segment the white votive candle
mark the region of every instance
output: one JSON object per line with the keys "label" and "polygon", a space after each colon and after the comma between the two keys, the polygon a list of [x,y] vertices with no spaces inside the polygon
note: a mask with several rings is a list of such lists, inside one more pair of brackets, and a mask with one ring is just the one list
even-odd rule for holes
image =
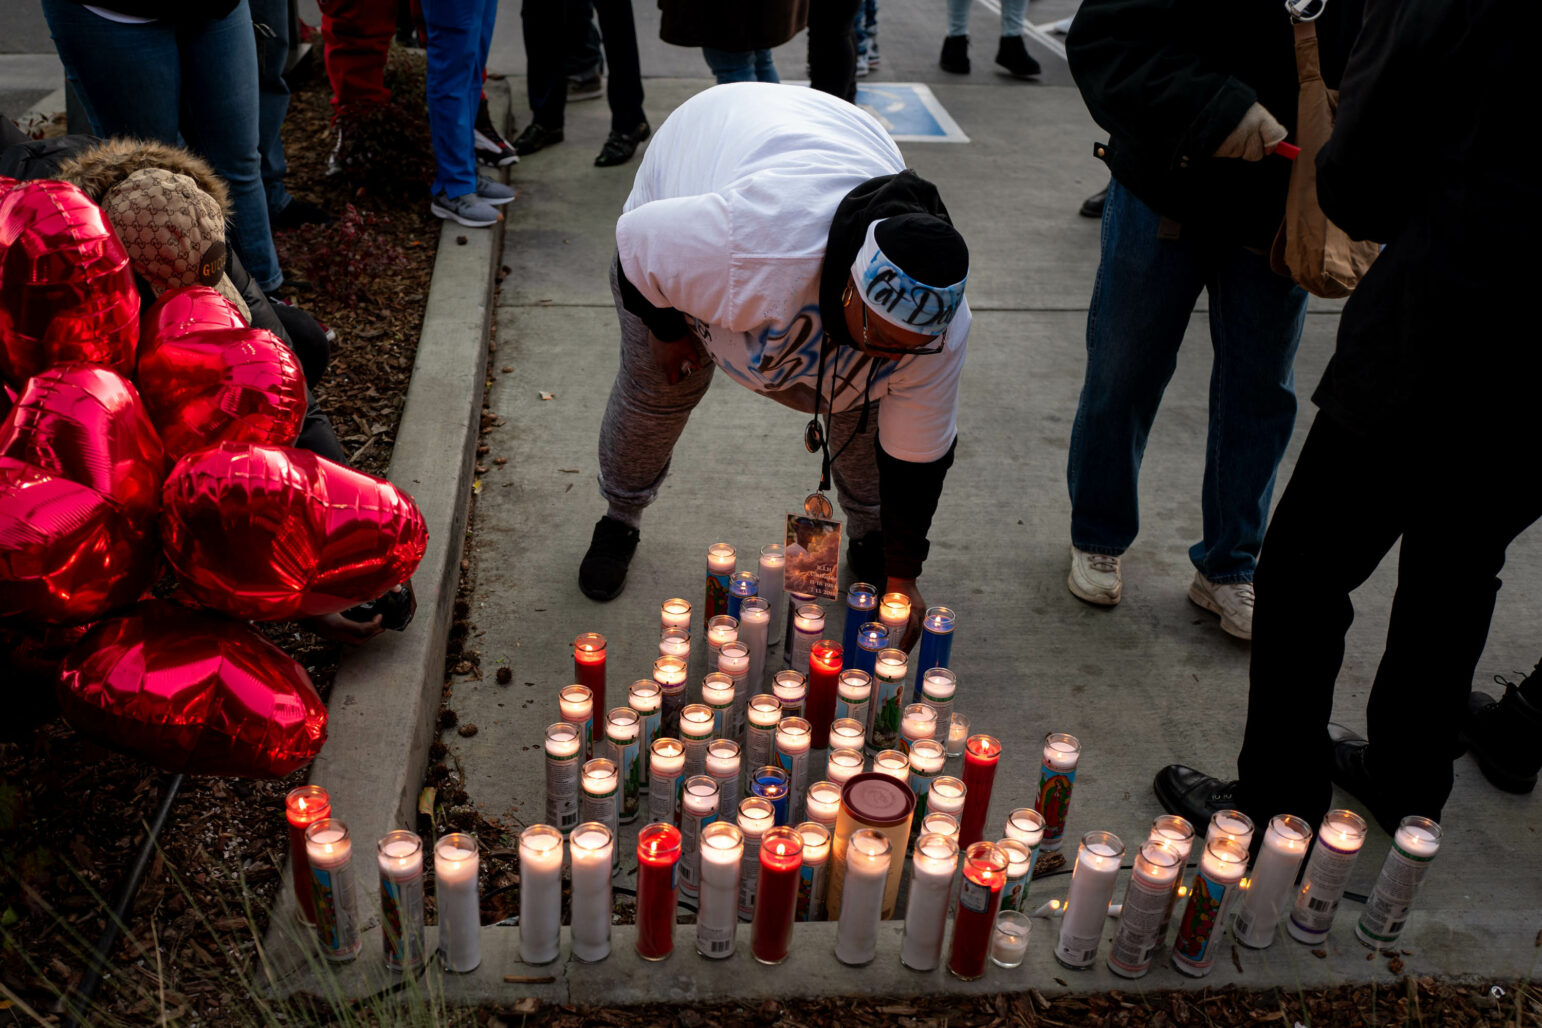
{"label": "white votive candle", "polygon": [[546,820],[565,832],[578,823],[579,781],[584,743],[581,726],[573,725],[563,721],[547,726],[544,741],[546,796]]}
{"label": "white votive candle", "polygon": [[1241,842],[1223,833],[1208,843],[1200,858],[1198,870],[1189,890],[1184,910],[1180,917],[1179,930],[1172,947],[1171,962],[1178,971],[1192,977],[1202,977],[1211,972],[1224,937],[1224,928],[1230,907],[1246,872],[1249,851]]}
{"label": "white votive candle", "polygon": [[1182,875],[1183,860],[1174,841],[1163,838],[1146,840],[1137,852],[1130,881],[1121,906],[1119,923],[1107,961],[1110,970],[1123,977],[1136,978],[1147,974],[1152,962],[1152,954],[1164,938],[1162,927],[1175,888]]}
{"label": "white votive candle", "polygon": [[765,798],[753,796],[740,800],[737,813],[737,825],[745,842],[741,859],[738,907],[739,920],[748,922],[752,918],[760,868],[759,852],[761,841],[766,832],[774,826],[775,812],[773,804]]}
{"label": "white votive candle", "polygon": [[1249,876],[1249,883],[1240,900],[1234,930],[1236,941],[1251,948],[1265,948],[1273,942],[1278,925],[1286,910],[1286,903],[1313,834],[1309,825],[1300,818],[1286,814],[1273,817],[1265,831],[1263,845]]}
{"label": "white votive candle", "polygon": [[772,694],[760,694],[750,698],[747,706],[744,757],[745,766],[753,769],[769,765],[773,760],[775,729],[782,716],[781,702]]}
{"label": "white votive candle", "polygon": [[1000,910],[1024,910],[1025,906],[1029,880],[1034,856],[1032,848],[1016,839],[1008,837],[999,841],[998,845],[1008,856],[1008,867],[1000,906]]}
{"label": "white votive candle", "polygon": [[911,609],[911,600],[907,594],[900,592],[890,592],[883,594],[879,604],[878,619],[889,631],[889,639],[896,642],[904,637],[909,625]]}
{"label": "white votive candle", "polygon": [[[470,972],[480,965],[479,856],[476,838],[464,833],[451,833],[437,839],[434,849],[435,892],[438,923],[438,949],[444,969],[456,973]],[[537,891],[544,887],[549,891],[549,901],[546,906],[552,950],[546,960],[555,959],[556,940],[560,924],[560,875],[562,859],[562,834],[558,829],[542,825],[544,837],[552,854],[549,881],[536,874],[537,886],[529,884],[529,866],[522,857],[521,907],[523,912],[526,890]],[[522,913],[521,924],[528,923]]]}
{"label": "white votive candle", "polygon": [[1175,882],[1158,930],[1158,945],[1164,940],[1177,902],[1184,890],[1181,884],[1185,867],[1190,857],[1196,833],[1193,825],[1180,815],[1162,814],[1154,820],[1148,838],[1154,840],[1165,840],[1174,846],[1180,856],[1178,877]]}
{"label": "white votive candle", "polygon": [[1086,833],[1080,843],[1054,956],[1062,965],[1074,969],[1087,968],[1094,962],[1099,942],[1117,881],[1124,845],[1118,837],[1105,830]]}
{"label": "white votive candle", "polygon": [[944,767],[946,760],[945,749],[941,742],[932,738],[915,740],[909,751],[909,780],[912,790],[917,796],[918,808],[924,810],[927,803],[931,784]]}
{"label": "white votive candle", "polygon": [[630,707],[619,707],[607,712],[604,735],[607,745],[607,756],[616,764],[619,784],[618,802],[618,818],[621,823],[629,823],[637,819],[641,807],[640,783],[641,776],[637,766],[640,753],[639,741],[642,727],[642,717]]}
{"label": "white votive candle", "polygon": [[834,826],[838,817],[841,801],[841,786],[826,780],[813,783],[808,788],[805,799],[806,816],[809,820],[828,826]]}
{"label": "white votive candle", "polygon": [[305,832],[305,850],[310,870],[315,906],[317,936],[323,956],[329,961],[342,962],[354,959],[362,946],[351,857],[351,842],[345,822],[334,818],[326,818],[308,825]]}
{"label": "white votive candle", "polygon": [[836,719],[849,719],[863,726],[863,736],[865,741],[866,728],[870,721],[872,682],[870,674],[859,668],[851,667],[842,670],[837,679],[837,699],[835,715]]}
{"label": "white votive candle", "polygon": [[864,745],[866,732],[865,724],[847,716],[832,721],[829,732],[829,744],[831,749],[853,749],[861,751]]}
{"label": "white votive candle", "polygon": [[999,967],[1010,969],[1020,967],[1025,957],[1032,926],[1028,915],[1016,910],[1002,910],[998,915],[992,937],[991,952],[991,961]]}
{"label": "white votive candle", "polygon": [[1205,841],[1207,846],[1218,838],[1228,838],[1239,843],[1245,850],[1250,848],[1256,830],[1253,821],[1239,810],[1228,809],[1215,812],[1211,817],[1207,830]]}
{"label": "white votive candle", "polygon": [[947,813],[961,819],[966,797],[967,790],[961,779],[951,776],[939,776],[932,781],[927,793],[927,806],[929,812]]}
{"label": "white votive candle", "polygon": [[394,971],[412,970],[421,966],[424,959],[424,872],[422,839],[410,830],[392,830],[377,842],[377,859],[382,907],[384,958],[387,967]]}
{"label": "white votive candle", "polygon": [[947,741],[947,754],[951,759],[962,755],[970,733],[970,722],[967,716],[954,712],[949,715],[949,725]]}
{"label": "white votive candle", "polygon": [[673,628],[681,629],[689,636],[691,627],[692,605],[688,600],[676,597],[664,600],[661,606],[661,633]]}
{"label": "white votive candle", "polygon": [[681,792],[679,824],[682,838],[681,855],[677,865],[680,894],[692,898],[698,896],[700,867],[700,839],[703,828],[715,820],[721,810],[731,816],[733,798],[721,796],[718,783],[705,775],[697,775],[686,779]]}
{"label": "white votive candle", "polygon": [[584,764],[580,781],[581,792],[580,817],[581,821],[597,821],[606,825],[612,833],[613,837],[619,834],[619,801],[620,787],[619,770],[615,762],[606,758],[596,758]]}
{"label": "white votive candle", "polygon": [[909,780],[909,759],[907,754],[897,750],[883,750],[876,754],[873,763],[873,771],[886,774],[908,784]]}
{"label": "white votive candle", "polygon": [[708,776],[718,782],[721,794],[727,796],[737,796],[740,789],[741,749],[738,743],[730,739],[714,739],[708,745],[705,763],[705,771]]}
{"label": "white votive candle", "polygon": [[800,823],[796,828],[802,839],[802,858],[801,877],[795,919],[801,922],[826,920],[826,898],[833,833],[829,825],[811,820]]}
{"label": "white votive candle", "polygon": [[921,702],[931,708],[934,713],[938,736],[951,731],[951,719],[957,684],[956,673],[950,669],[943,667],[934,667],[923,672],[921,676]]}
{"label": "white votive candle", "polygon": [[916,740],[933,738],[936,731],[936,713],[931,707],[923,704],[914,704],[904,707],[900,727],[900,742],[897,748],[908,755],[910,747]]}
{"label": "white votive candle", "polygon": [[[900,745],[900,730],[904,706],[903,696],[904,684],[908,670],[908,656],[903,649],[889,647],[879,650],[875,660],[871,723],[868,734],[868,748],[874,751],[894,748]],[[890,635],[890,641],[897,639],[898,635]]]}
{"label": "white votive candle", "polygon": [[697,916],[697,952],[710,959],[722,959],[734,953],[738,916],[738,891],[744,845],[741,830],[731,821],[715,821],[705,826],[701,833],[700,859],[700,885]]}
{"label": "white votive candle", "polygon": [[[739,639],[721,648],[718,658],[718,670],[730,676],[735,681],[734,737],[740,737],[744,730],[746,709],[750,695],[759,685],[752,687],[750,683],[759,681],[756,663],[756,652],[763,664],[765,649],[763,636],[766,626],[766,614],[763,600],[750,596],[741,607]],[[752,602],[758,606],[751,607]]]}
{"label": "white votive candle", "polygon": [[662,738],[654,742],[650,751],[650,769],[649,822],[675,822],[677,794],[684,770],[685,750],[681,741],[671,738]]}
{"label": "white votive candle", "polygon": [[1324,818],[1305,870],[1287,926],[1289,932],[1297,941],[1315,945],[1327,936],[1353,866],[1363,846],[1367,830],[1367,822],[1352,810],[1338,809],[1329,811]]}
{"label": "white votive candle", "polygon": [[950,889],[958,864],[957,838],[935,833],[923,833],[917,840],[914,850],[900,959],[905,966],[922,971],[933,970],[940,965],[949,904]]}
{"label": "white votive candle", "polygon": [[586,822],[573,829],[570,838],[572,870],[571,928],[573,956],[580,961],[592,962],[604,959],[611,951],[612,898],[611,889],[615,840],[608,827],[598,822]]}
{"label": "white votive candle", "polygon": [[646,792],[650,785],[651,771],[649,755],[652,743],[665,736],[662,730],[662,707],[663,693],[659,685],[651,679],[640,679],[632,682],[628,689],[627,706],[637,712],[642,722],[639,740],[639,777],[641,791]]}
{"label": "white votive candle", "polygon": [[846,847],[846,862],[835,945],[835,955],[844,965],[859,966],[872,962],[876,954],[878,934],[892,854],[892,845],[881,832],[863,828],[853,832]]}
{"label": "white votive candle", "polygon": [[715,736],[716,719],[712,708],[703,704],[689,704],[682,709],[680,720],[680,736],[685,748],[685,766],[684,773],[687,778],[704,773],[707,743]]}
{"label": "white votive candle", "polygon": [[736,688],[736,683],[730,676],[721,672],[712,672],[703,677],[701,686],[702,704],[710,708],[713,714],[712,736],[726,738],[732,735],[733,708]]}
{"label": "white votive candle", "polygon": [[861,750],[847,748],[833,749],[828,755],[826,773],[827,780],[837,785],[841,785],[863,772],[865,762]]}
{"label": "white votive candle", "polygon": [[935,834],[942,835],[957,841],[960,828],[959,820],[955,815],[943,812],[930,811],[921,819],[921,834]]}
{"label": "white votive candle", "polygon": [[788,655],[788,665],[790,669],[806,673],[813,645],[824,634],[825,614],[819,603],[807,602],[798,605],[794,613],[792,646]]}
{"label": "white votive candle", "polygon": [[[759,561],[759,580],[758,595],[767,602],[771,616],[767,636],[769,645],[774,646],[781,640],[781,634],[784,587],[785,553],[783,544],[774,543],[761,547]],[[764,688],[763,679],[752,682],[752,688]]]}
{"label": "white votive candle", "polygon": [[560,690],[558,696],[561,720],[580,728],[583,747],[583,759],[587,759],[593,754],[594,732],[594,714],[593,693],[587,686],[572,684]]}
{"label": "white votive candle", "polygon": [[1401,935],[1419,887],[1439,849],[1443,832],[1439,824],[1428,818],[1408,815],[1402,819],[1371,894],[1355,927],[1356,938],[1373,949],[1390,949]]}
{"label": "white votive candle", "polygon": [[802,717],[807,695],[807,673],[791,669],[788,669],[779,672],[773,677],[772,692],[781,704],[783,717]]}
{"label": "white votive candle", "polygon": [[812,730],[808,721],[800,717],[784,717],[778,724],[775,737],[775,746],[778,764],[789,773],[788,824],[795,824],[803,820],[804,798],[808,783],[808,768],[811,746]]}
{"label": "white votive candle", "polygon": [[[687,630],[680,628],[672,628],[664,631],[661,635],[658,648],[660,656],[676,657],[682,661],[688,661],[691,653],[691,636]],[[687,669],[682,666],[681,673],[681,682],[685,680]]]}

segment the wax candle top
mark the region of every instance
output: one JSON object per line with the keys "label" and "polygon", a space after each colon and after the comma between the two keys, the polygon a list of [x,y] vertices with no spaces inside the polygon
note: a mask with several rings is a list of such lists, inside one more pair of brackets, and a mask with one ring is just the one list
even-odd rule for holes
{"label": "wax candle top", "polygon": [[[838,740],[844,745],[860,745],[861,741],[865,739],[865,728],[862,722],[852,718],[839,718],[832,722],[829,729],[832,740]],[[856,740],[848,744],[847,740]]]}
{"label": "wax candle top", "polygon": [[999,887],[999,883],[1004,883],[1009,865],[1009,859],[1005,851],[993,842],[982,840],[969,845],[964,860],[964,875],[971,880],[987,887]]}
{"label": "wax candle top", "polygon": [[928,805],[934,809],[940,807],[946,811],[951,812],[962,809],[967,793],[967,788],[961,780],[952,776],[941,776],[933,780],[929,792]]}
{"label": "wax candle top", "polygon": [[707,750],[707,764],[710,769],[714,768],[726,771],[730,763],[736,775],[740,758],[740,746],[738,742],[728,739],[717,739],[709,743]]}
{"label": "wax candle top", "polygon": [[612,833],[606,825],[600,822],[586,822],[573,829],[570,838],[570,844],[575,861],[584,856],[593,859],[609,859],[611,849],[614,841]]}
{"label": "wax candle top", "polygon": [[736,640],[724,643],[719,652],[718,664],[720,671],[730,674],[741,672],[747,670],[749,663],[749,647],[744,643]]}
{"label": "wax candle top", "polygon": [[347,859],[351,851],[348,829],[343,821],[333,818],[326,818],[309,825],[305,832],[307,857],[313,865],[322,866],[331,863],[341,863]]}
{"label": "wax candle top", "polygon": [[736,639],[738,632],[738,621],[735,617],[725,614],[719,614],[707,620],[707,637],[709,642],[716,643],[720,646]]}
{"label": "wax candle top", "polygon": [[828,858],[832,841],[832,833],[826,825],[813,821],[804,821],[797,826],[796,830],[801,839],[803,863],[808,864],[821,863]]}
{"label": "wax candle top", "polygon": [[1363,818],[1353,811],[1345,809],[1335,809],[1328,812],[1324,818],[1318,840],[1333,849],[1345,852],[1358,851],[1364,842],[1367,831],[1367,824]]}
{"label": "wax candle top", "polygon": [[796,828],[785,826],[776,826],[764,832],[760,850],[760,861],[763,866],[773,870],[790,871],[801,867],[803,860],[803,837]]}
{"label": "wax candle top", "polygon": [[807,680],[804,674],[796,670],[788,669],[776,673],[773,679],[773,692],[778,698],[794,703],[805,695],[807,686]]}
{"label": "wax candle top", "polygon": [[822,780],[809,786],[805,795],[806,807],[810,813],[828,813],[831,818],[838,812],[841,800],[841,788],[834,783]]}
{"label": "wax candle top", "polygon": [[1015,809],[1009,813],[1006,824],[1006,833],[1008,837],[1023,843],[1031,848],[1040,844],[1045,826],[1045,819],[1035,808],[1028,807]]}
{"label": "wax candle top", "polygon": [[389,832],[377,842],[377,862],[382,873],[388,876],[414,875],[422,870],[423,850],[422,840],[416,833],[400,829]]}
{"label": "wax candle top", "polygon": [[[1002,750],[1000,742],[992,736],[983,734],[978,734],[969,737],[965,745],[966,758],[973,762],[991,764],[999,760]],[[934,790],[938,783],[933,783]]]}
{"label": "wax candle top", "polygon": [[327,791],[320,785],[307,784],[291,789],[285,797],[286,816],[290,824],[300,827],[330,816],[330,800]]}
{"label": "wax candle top", "polygon": [[865,761],[862,753],[858,750],[847,747],[831,750],[826,762],[832,767],[837,767],[850,772],[849,776],[860,773]]}
{"label": "wax candle top", "polygon": [[777,543],[771,543],[762,547],[760,553],[760,567],[765,568],[779,568],[785,565],[785,553],[783,544]]}
{"label": "wax candle top", "polygon": [[563,714],[580,718],[586,718],[592,713],[593,705],[593,695],[590,689],[582,685],[574,684],[565,687],[559,691],[559,703]]}
{"label": "wax candle top", "polygon": [[1013,878],[1025,877],[1029,872],[1032,859],[1032,851],[1031,847],[1015,839],[1005,838],[996,843],[1008,855],[1008,877]]}
{"label": "wax candle top", "polygon": [[859,701],[868,697],[871,691],[871,677],[867,672],[857,668],[847,668],[842,670],[838,679],[838,691],[840,695],[850,700]]}
{"label": "wax candle top", "polygon": [[740,617],[741,625],[745,624],[758,623],[770,620],[770,603],[765,598],[758,596],[749,596],[742,601],[740,609]]}
{"label": "wax candle top", "polygon": [[[690,653],[690,634],[686,629],[676,627],[663,630],[660,638],[659,649],[663,659],[676,660]],[[655,661],[655,677],[665,684],[673,684],[658,677],[659,663]],[[684,681],[684,672],[682,668],[678,681]]]}
{"label": "wax candle top", "polygon": [[710,738],[712,733],[715,715],[711,708],[702,704],[689,704],[682,709],[680,717],[680,730],[683,738],[699,740]]}
{"label": "wax candle top", "polygon": [[605,636],[599,633],[591,632],[581,634],[574,639],[574,659],[581,663],[603,663],[605,659],[606,641]]}
{"label": "wax candle top", "polygon": [[686,780],[682,789],[681,802],[683,809],[694,814],[707,814],[717,810],[720,798],[720,787],[717,781],[705,775],[697,775]]}
{"label": "wax candle top", "polygon": [[927,609],[923,619],[923,626],[925,630],[938,634],[949,633],[954,630],[956,623],[956,613],[951,609],[944,606],[932,606]]}
{"label": "wax candle top", "polygon": [[775,808],[770,800],[759,796],[750,796],[741,800],[738,807],[737,823],[742,832],[748,837],[758,837],[765,833],[773,824],[775,819]]}
{"label": "wax candle top", "polygon": [[955,815],[941,811],[929,811],[923,819],[921,829],[922,834],[934,834],[944,836],[956,840],[960,829],[959,820]]}
{"label": "wax candle top", "polygon": [[1154,820],[1149,837],[1166,839],[1176,843],[1186,859],[1195,833],[1193,825],[1186,819],[1179,815],[1171,814],[1162,814]]}
{"label": "wax candle top", "polygon": [[922,676],[923,695],[931,699],[941,701],[949,699],[955,694],[957,680],[955,672],[950,669],[942,667],[935,667],[925,671]]}
{"label": "wax candle top", "polygon": [[733,701],[736,681],[726,673],[719,671],[714,671],[705,675],[702,681],[702,696],[704,703],[720,705]]}
{"label": "wax candle top", "polygon": [[789,788],[790,776],[786,770],[776,765],[767,765],[755,770],[752,780],[754,794],[773,801],[785,796]]}
{"label": "wax candle top", "polygon": [[730,578],[730,592],[734,595],[742,597],[754,596],[758,588],[758,575],[752,571],[736,571]]}
{"label": "wax candle top", "polygon": [[1122,840],[1112,833],[1104,831],[1092,831],[1083,836],[1078,854],[1078,862],[1085,860],[1096,870],[1117,870],[1125,850]]}
{"label": "wax candle top", "polygon": [[692,606],[688,600],[676,597],[667,599],[661,604],[661,622],[668,627],[685,627],[689,625]]}
{"label": "wax candle top", "polygon": [[931,734],[935,731],[936,711],[930,706],[923,704],[912,704],[905,707],[902,716],[902,731],[907,731],[912,734]]}
{"label": "wax candle top", "polygon": [[666,737],[657,739],[650,746],[654,766],[663,767],[673,764],[676,770],[684,765],[684,747],[681,741]]}
{"label": "wax candle top", "polygon": [[865,622],[858,628],[858,644],[861,649],[871,651],[878,651],[886,646],[889,634],[888,627],[880,622]]}
{"label": "wax candle top", "polygon": [[883,595],[880,604],[880,616],[883,622],[891,624],[907,622],[910,615],[911,601],[908,595],[902,592],[888,592]]}
{"label": "wax candle top", "polygon": [[1247,847],[1237,840],[1226,836],[1221,836],[1208,842],[1200,862],[1200,869],[1214,880],[1221,882],[1236,882],[1241,880],[1246,872],[1249,853]]}
{"label": "wax candle top", "polygon": [[908,655],[901,649],[891,647],[880,650],[877,655],[875,668],[876,678],[891,681],[904,678],[907,670],[908,662]]}
{"label": "wax candle top", "polygon": [[889,774],[904,780],[908,779],[909,758],[907,754],[897,750],[882,750],[875,755],[873,763],[874,771]]}
{"label": "wax candle top", "polygon": [[795,623],[797,630],[805,632],[813,632],[819,629],[824,623],[825,613],[818,603],[805,603],[797,606],[795,612]]}
{"label": "wax candle top", "polygon": [[913,853],[914,869],[933,875],[945,874],[950,876],[956,868],[958,859],[958,844],[954,836],[928,831],[923,829],[923,833],[916,842]]}
{"label": "wax candle top", "polygon": [[633,682],[628,689],[628,707],[644,715],[650,714],[659,710],[662,702],[662,688],[652,679],[641,679]]}
{"label": "wax candle top", "polygon": [[967,716],[954,711],[950,716],[949,737],[950,741],[955,739],[962,744],[969,734],[970,722]]}
{"label": "wax candle top", "polygon": [[639,713],[629,707],[617,707],[607,713],[606,734],[608,738],[624,742],[637,739],[640,729],[641,719]]}
{"label": "wax candle top", "polygon": [[878,601],[878,587],[865,582],[854,582],[849,586],[847,594],[847,604],[849,608],[860,611],[868,611],[876,608]]}
{"label": "wax candle top", "polygon": [[1411,815],[1402,819],[1394,837],[1395,844],[1408,855],[1416,857],[1433,857],[1438,851],[1442,834],[1442,830],[1438,823],[1428,818]]}
{"label": "wax candle top", "polygon": [[749,699],[747,714],[749,723],[758,728],[772,728],[778,723],[781,717],[781,703],[774,695],[764,694],[757,694]]}
{"label": "wax candle top", "polygon": [[934,739],[925,738],[913,741],[910,746],[909,763],[911,769],[920,772],[936,772],[944,766],[946,759],[945,746]]}
{"label": "wax candle top", "polygon": [[1081,749],[1079,741],[1075,737],[1065,733],[1048,733],[1045,738],[1043,753],[1043,761],[1055,770],[1072,770],[1077,766]]}
{"label": "wax candle top", "polygon": [[783,718],[778,724],[776,731],[776,743],[779,750],[785,753],[803,752],[809,748],[811,743],[811,725],[806,719],[798,717]]}
{"label": "wax candle top", "polygon": [[743,835],[737,825],[729,821],[713,821],[701,830],[701,855],[704,860],[717,864],[737,864],[742,858],[744,846]]}
{"label": "wax candle top", "polygon": [[854,830],[846,847],[848,873],[886,874],[892,855],[892,845],[887,837],[877,830],[866,828]]}
{"label": "wax candle top", "polygon": [[637,847],[637,856],[639,861],[655,866],[667,866],[679,859],[682,845],[682,833],[676,826],[663,822],[656,822],[646,825],[639,833]]}
{"label": "wax candle top", "polygon": [[832,673],[840,671],[842,666],[843,649],[840,643],[827,639],[822,639],[813,644],[810,655],[811,667],[818,670]]}
{"label": "wax candle top", "polygon": [[654,663],[654,678],[662,687],[682,685],[687,679],[687,663],[679,657],[672,655],[665,655],[656,659]]}
{"label": "wax candle top", "polygon": [[1248,816],[1237,810],[1223,810],[1213,813],[1207,833],[1207,842],[1218,836],[1236,839],[1250,839],[1255,830],[1254,824]]}
{"label": "wax candle top", "polygon": [[545,734],[545,749],[551,756],[560,758],[573,756],[580,749],[582,742],[579,729],[569,722],[559,722],[547,726]]}
{"label": "wax candle top", "polygon": [[601,791],[615,788],[618,777],[618,768],[614,761],[606,758],[596,758],[586,762],[582,769],[582,783],[584,788],[591,792]]}
{"label": "wax candle top", "polygon": [[1265,845],[1272,849],[1288,854],[1303,854],[1312,836],[1311,827],[1302,819],[1293,815],[1283,814],[1271,818],[1268,829],[1265,834]]}
{"label": "wax candle top", "polygon": [[1181,873],[1185,859],[1174,842],[1164,838],[1151,838],[1144,842],[1139,849],[1136,868],[1148,877],[1161,881],[1171,881],[1176,879]]}
{"label": "wax candle top", "polygon": [[[439,838],[434,845],[434,864],[436,876],[441,879],[462,879],[474,873],[478,862],[478,844],[473,836],[463,833],[450,833]],[[545,853],[555,851],[560,862],[561,832],[547,825],[535,825],[527,828],[520,835],[520,845],[522,849],[526,846],[526,836],[530,836],[532,853]]]}
{"label": "wax candle top", "polygon": [[710,545],[707,552],[707,560],[709,571],[716,574],[728,574],[733,572],[736,562],[736,550],[731,544],[721,542]]}

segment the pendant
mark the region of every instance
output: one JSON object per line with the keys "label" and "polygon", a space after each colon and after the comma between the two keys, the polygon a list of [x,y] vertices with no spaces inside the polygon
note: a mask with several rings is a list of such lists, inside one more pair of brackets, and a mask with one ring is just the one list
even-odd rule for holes
{"label": "pendant", "polygon": [[803,507],[808,516],[828,520],[833,516],[833,506],[831,502],[823,493],[815,492],[806,496]]}

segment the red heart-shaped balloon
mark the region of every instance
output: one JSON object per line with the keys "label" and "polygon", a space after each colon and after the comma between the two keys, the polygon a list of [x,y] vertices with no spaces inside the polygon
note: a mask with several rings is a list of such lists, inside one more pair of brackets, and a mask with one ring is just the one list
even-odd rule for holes
{"label": "red heart-shaped balloon", "polygon": [[148,600],[125,615],[96,624],[64,660],[57,691],[65,717],[78,732],[102,745],[137,756],[169,772],[278,779],[309,763],[320,751],[326,739],[327,710],[301,666],[246,625],[210,613],[186,609],[166,601]]}
{"label": "red heart-shaped balloon", "polygon": [[218,291],[210,287],[200,285],[166,290],[151,307],[144,320],[140,344],[141,352],[158,341],[178,338],[189,333],[212,329],[247,327],[238,309]]}
{"label": "red heart-shaped balloon", "polygon": [[0,455],[11,457],[93,489],[120,505],[143,531],[149,532],[159,504],[159,489],[167,468],[165,453],[138,393],[124,378],[109,369],[93,365],[75,364],[52,367],[28,380],[14,407],[0,424]]}
{"label": "red heart-shaped balloon", "polygon": [[153,580],[158,554],[154,538],[109,497],[87,486],[10,457],[0,456],[0,616],[14,616],[30,622],[68,624],[90,621],[137,600]]}
{"label": "red heart-shaped balloon", "polygon": [[19,184],[17,179],[6,176],[0,176],[0,198],[11,188]]}
{"label": "red heart-shaped balloon", "polygon": [[302,369],[295,355],[276,336],[260,328],[206,328],[170,337],[156,336],[141,353],[138,366],[139,390],[155,428],[173,460],[201,448],[223,442],[246,442],[291,445],[298,435],[306,412],[306,387]]}
{"label": "red heart-shaped balloon", "polygon": [[75,186],[61,181],[43,180],[21,183],[0,195],[0,377],[17,386],[42,370],[67,361],[106,365],[125,375],[131,374],[139,329],[139,297],[127,253],[100,209]]}
{"label": "red heart-shaped balloon", "polygon": [[176,464],[164,487],[161,532],[165,552],[186,593],[199,603],[247,620],[275,620],[335,613],[380,596],[412,575],[427,548],[427,527],[414,501],[390,482],[344,467],[306,451],[282,447],[227,443],[190,454]]}

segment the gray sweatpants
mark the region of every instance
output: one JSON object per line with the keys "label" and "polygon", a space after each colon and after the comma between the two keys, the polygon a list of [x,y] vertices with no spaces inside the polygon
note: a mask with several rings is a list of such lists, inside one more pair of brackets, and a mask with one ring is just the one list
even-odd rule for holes
{"label": "gray sweatpants", "polygon": [[[608,400],[601,427],[598,450],[600,491],[608,504],[608,516],[637,528],[644,509],[654,500],[670,466],[673,449],[691,413],[708,389],[716,369],[709,354],[702,350],[698,360],[699,370],[677,384],[670,384],[654,359],[647,341],[648,330],[640,318],[623,308],[618,281],[618,260],[612,260],[610,279],[620,330],[620,366]],[[847,538],[858,539],[880,528],[878,475],[875,450],[878,404],[873,403],[864,433],[856,434],[861,409],[837,413],[830,420],[833,481],[846,522]],[[770,397],[809,414],[810,408],[775,395]],[[798,510],[802,496],[787,496],[787,509]]]}

